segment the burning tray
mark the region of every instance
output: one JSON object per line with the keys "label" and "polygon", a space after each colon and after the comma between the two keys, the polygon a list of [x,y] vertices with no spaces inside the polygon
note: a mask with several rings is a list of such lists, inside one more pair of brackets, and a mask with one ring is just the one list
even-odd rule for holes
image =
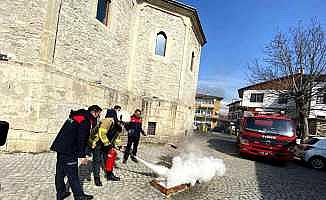
{"label": "burning tray", "polygon": [[155,179],[150,182],[150,183],[153,187],[157,189],[167,197],[169,197],[174,194],[180,192],[187,190],[189,187],[190,189],[190,184],[185,184],[179,185],[169,188],[166,186],[166,182],[163,180],[157,180]]}

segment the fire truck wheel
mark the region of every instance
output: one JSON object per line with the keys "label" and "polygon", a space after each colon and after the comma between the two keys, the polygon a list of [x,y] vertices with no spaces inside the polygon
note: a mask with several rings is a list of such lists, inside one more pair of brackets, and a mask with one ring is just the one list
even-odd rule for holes
{"label": "fire truck wheel", "polygon": [[325,159],[319,156],[315,156],[313,157],[309,160],[309,164],[310,164],[312,168],[317,169],[321,169],[325,168],[325,163],[326,165]]}

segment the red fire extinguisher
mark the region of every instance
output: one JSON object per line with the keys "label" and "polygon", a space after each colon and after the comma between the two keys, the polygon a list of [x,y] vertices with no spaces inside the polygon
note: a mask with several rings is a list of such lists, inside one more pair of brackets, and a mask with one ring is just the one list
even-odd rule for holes
{"label": "red fire extinguisher", "polygon": [[112,148],[108,151],[107,158],[105,168],[106,168],[106,172],[112,172],[113,170],[114,165],[115,167],[115,162],[117,155],[117,153],[115,149],[113,148]]}

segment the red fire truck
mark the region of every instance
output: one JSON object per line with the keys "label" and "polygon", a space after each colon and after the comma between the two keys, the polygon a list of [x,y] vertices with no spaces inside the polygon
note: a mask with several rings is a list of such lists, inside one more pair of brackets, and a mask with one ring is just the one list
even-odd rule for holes
{"label": "red fire truck", "polygon": [[245,112],[241,122],[240,128],[240,132],[237,143],[238,143],[240,155],[245,155],[259,157],[263,157],[279,161],[288,161],[292,159],[294,155],[293,150],[296,143],[296,139],[295,128],[294,122],[287,116],[282,113],[260,112]]}

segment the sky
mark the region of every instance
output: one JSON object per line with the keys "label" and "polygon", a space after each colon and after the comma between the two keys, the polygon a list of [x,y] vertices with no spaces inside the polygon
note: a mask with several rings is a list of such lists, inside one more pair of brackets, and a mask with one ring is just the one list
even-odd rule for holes
{"label": "sky", "polygon": [[317,19],[326,30],[326,0],[179,0],[179,1],[195,7],[198,11],[203,28],[208,42],[202,49],[199,79],[199,87],[201,92],[208,92],[223,97],[226,104],[234,99],[238,98],[237,89],[241,88],[248,85],[247,72],[247,64],[257,58],[263,58],[263,47],[270,42],[275,34],[280,31],[286,32],[292,27],[297,26],[301,20],[301,24],[309,24],[312,19]]}

